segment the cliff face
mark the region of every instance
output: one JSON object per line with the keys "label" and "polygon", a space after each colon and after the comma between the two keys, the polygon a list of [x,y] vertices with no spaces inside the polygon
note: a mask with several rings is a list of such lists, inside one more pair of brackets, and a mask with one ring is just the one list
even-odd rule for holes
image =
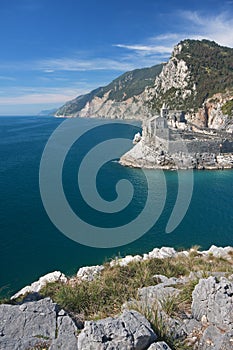
{"label": "cliff face", "polygon": [[66,103],[66,104],[57,110],[56,115],[59,117],[64,116],[97,117],[128,119],[134,118],[135,119],[141,119],[141,117],[144,106],[143,102],[140,97],[145,88],[153,85],[156,77],[161,72],[163,65],[159,64],[152,67],[151,68],[137,69],[133,71],[125,73],[105,87],[101,87],[85,95],[79,96],[75,99]]}
{"label": "cliff face", "polygon": [[195,40],[184,40],[175,47],[169,61],[164,65],[159,65],[149,68],[136,70],[124,74],[105,87],[98,88],[86,95],[80,96],[74,100],[67,103],[56,112],[56,116],[104,117],[108,118],[133,119],[143,119],[158,112],[164,102],[170,110],[184,110],[186,114],[186,119],[199,127],[206,127],[220,129],[222,128],[232,132],[233,126],[233,49],[220,46],[213,42],[205,40],[201,41]]}

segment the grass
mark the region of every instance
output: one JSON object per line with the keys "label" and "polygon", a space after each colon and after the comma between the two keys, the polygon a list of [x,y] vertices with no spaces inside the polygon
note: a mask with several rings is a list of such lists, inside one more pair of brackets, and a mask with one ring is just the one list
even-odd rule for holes
{"label": "grass", "polygon": [[[74,284],[64,284],[57,282],[49,284],[42,289],[41,294],[44,296],[49,296],[57,303],[68,312],[80,316],[85,319],[96,319],[115,315],[121,311],[122,304],[131,299],[137,298],[137,289],[157,284],[156,274],[161,274],[170,277],[175,277],[188,276],[191,271],[201,273],[203,277],[207,276],[209,272],[225,272],[229,274],[233,273],[232,265],[233,257],[231,262],[220,258],[216,258],[212,256],[202,257],[196,250],[192,250],[189,257],[179,256],[174,258],[158,259],[153,259],[137,262],[133,262],[126,266],[122,267],[118,265],[111,267],[109,263],[105,263],[105,268],[100,276],[93,281],[89,282],[84,281],[82,282],[78,281]],[[187,306],[191,301],[191,294],[198,280],[194,279],[188,283],[179,287],[181,290],[179,303]],[[169,300],[166,306],[169,310]]]}
{"label": "grass", "polygon": [[[157,341],[164,341],[168,344],[171,349],[176,350],[191,350],[191,347],[190,347],[186,344],[184,340],[176,339],[174,340],[171,334],[170,328],[169,326],[163,318],[159,307],[157,302],[156,301],[151,305],[142,305],[142,304],[135,301],[134,305],[133,303],[133,308],[137,311],[144,315],[146,318],[150,323],[152,327],[152,328],[157,335],[158,337]],[[174,297],[174,301],[176,305],[175,299]],[[170,301],[172,300],[169,297]]]}

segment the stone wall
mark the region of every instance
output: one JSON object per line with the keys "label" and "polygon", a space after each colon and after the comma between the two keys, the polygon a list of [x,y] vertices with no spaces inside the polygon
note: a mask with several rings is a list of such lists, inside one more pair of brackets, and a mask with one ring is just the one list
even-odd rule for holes
{"label": "stone wall", "polygon": [[212,153],[216,154],[227,153],[233,153],[233,141],[229,140],[222,141],[221,139],[203,139],[197,138],[192,140],[184,139],[173,140],[169,140],[169,135],[166,129],[164,129],[165,133],[164,135],[158,135],[162,137],[153,136],[153,137],[149,136],[144,133],[143,136],[145,141],[148,146],[154,146],[163,149],[171,154],[179,152],[196,153]]}

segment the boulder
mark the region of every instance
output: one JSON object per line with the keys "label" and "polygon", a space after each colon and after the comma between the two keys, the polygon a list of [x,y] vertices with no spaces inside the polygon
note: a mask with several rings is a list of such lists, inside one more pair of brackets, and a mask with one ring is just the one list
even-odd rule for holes
{"label": "boulder", "polygon": [[139,313],[133,310],[125,310],[120,316],[113,318],[110,317],[99,321],[86,321],[83,329],[78,338],[78,349],[81,350],[128,350],[142,350],[147,349],[149,345],[155,341],[157,337],[153,331],[148,321]]}

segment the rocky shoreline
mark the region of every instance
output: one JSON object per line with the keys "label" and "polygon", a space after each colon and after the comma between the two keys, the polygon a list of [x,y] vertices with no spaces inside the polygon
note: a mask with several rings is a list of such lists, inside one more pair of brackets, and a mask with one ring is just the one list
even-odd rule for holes
{"label": "rocky shoreline", "polygon": [[120,164],[124,166],[132,167],[136,168],[159,169],[171,170],[182,169],[194,169],[201,170],[205,169],[210,170],[229,169],[233,169],[233,153],[218,153],[218,154],[210,152],[197,152],[193,153],[181,152],[177,152],[172,154],[164,150],[160,150],[152,146],[154,145],[149,145],[142,139],[129,151],[120,158]]}
{"label": "rocky shoreline", "polygon": [[[189,264],[191,256],[195,257],[196,264],[201,258],[210,261],[215,259],[226,262],[232,270],[215,272],[191,271],[188,276],[170,277],[160,274],[154,276],[156,282],[152,285],[138,289],[138,299],[126,300],[122,307],[121,313],[114,316],[98,320],[84,322],[73,317],[72,313],[65,311],[51,299],[40,294],[44,286],[56,282],[64,285],[78,283],[91,283],[102,276],[107,267],[105,265],[84,267],[79,269],[76,276],[69,278],[58,271],[42,276],[39,280],[24,288],[10,298],[13,305],[7,304],[0,305],[0,350],[14,350],[45,349],[54,350],[59,349],[68,350],[143,350],[168,349],[228,350],[232,349],[233,339],[233,271],[232,267],[233,247],[224,248],[213,246],[207,251],[190,250],[178,252],[169,247],[157,248],[147,254],[114,259],[109,264],[109,268],[114,269],[124,268],[133,264],[139,268],[144,262],[167,262],[181,258]],[[185,307],[183,311],[171,312],[171,307],[174,300],[187,290],[192,286],[190,307]],[[181,340],[183,345],[177,345]]]}

